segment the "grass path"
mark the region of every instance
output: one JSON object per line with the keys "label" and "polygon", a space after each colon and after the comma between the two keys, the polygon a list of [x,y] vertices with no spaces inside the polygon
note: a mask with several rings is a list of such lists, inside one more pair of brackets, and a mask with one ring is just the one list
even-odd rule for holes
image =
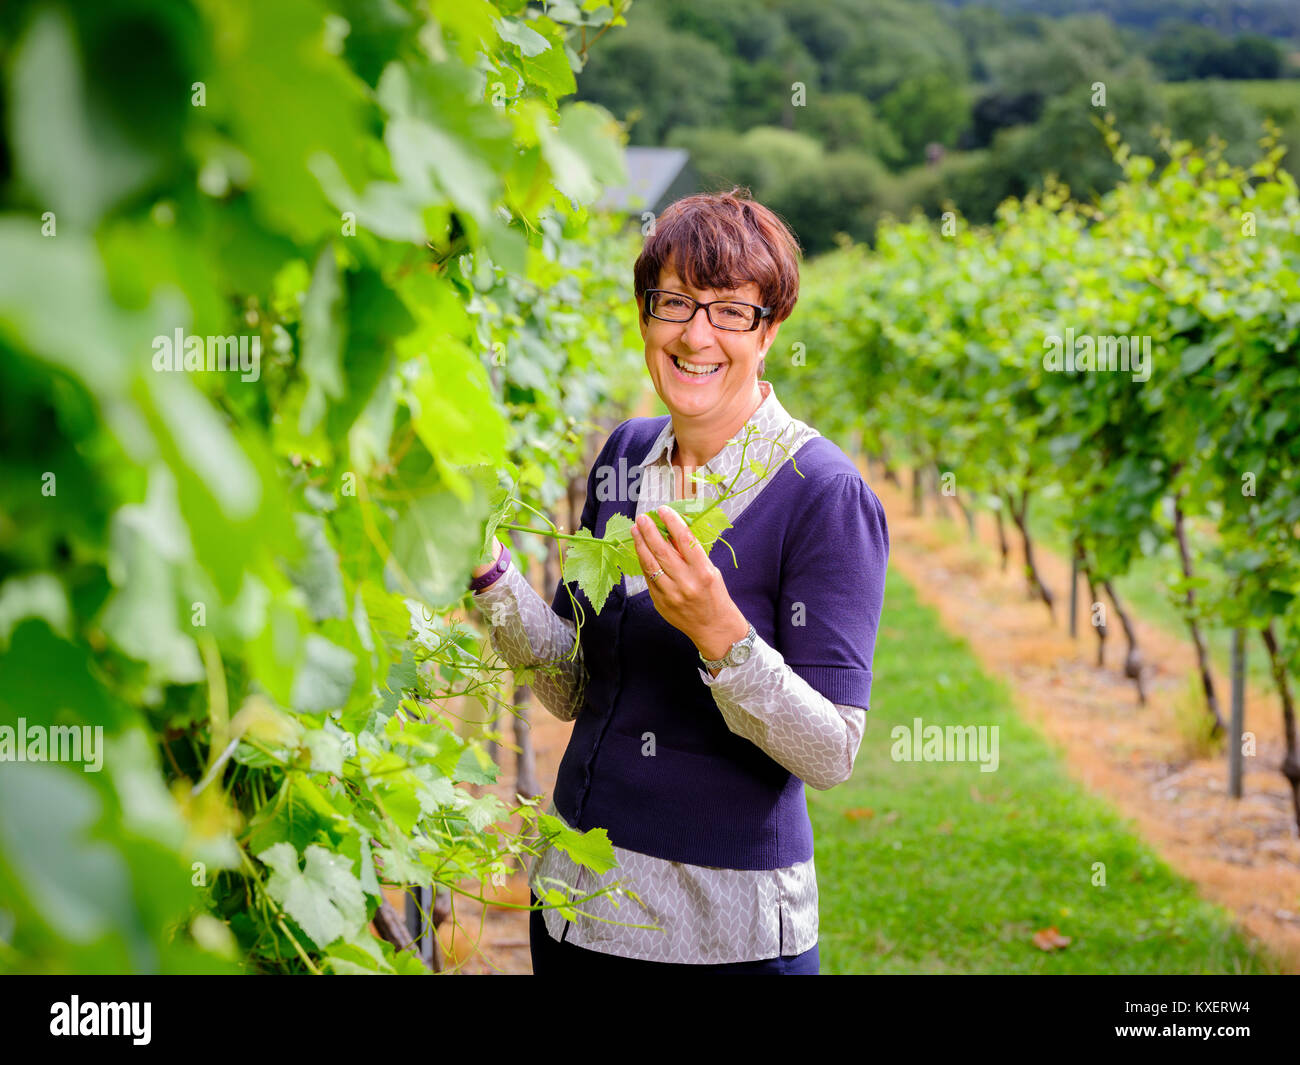
{"label": "grass path", "polygon": [[[1256,973],[1278,971],[1278,965],[1239,935],[1226,911],[1200,898],[1193,884],[1175,874],[1108,804],[1087,794],[1068,774],[1056,749],[1016,714],[1006,686],[985,676],[966,644],[948,634],[897,571],[891,569],[874,665],[873,704],[852,779],[828,792],[807,791],[816,838],[823,973]],[[904,762],[891,759],[891,730],[918,717],[926,724],[998,726],[998,769],[983,773],[978,762]],[[1050,926],[1072,940],[1066,948],[1048,952],[1033,945],[1033,934]],[[1093,886],[1095,863],[1104,863],[1106,885]]]}

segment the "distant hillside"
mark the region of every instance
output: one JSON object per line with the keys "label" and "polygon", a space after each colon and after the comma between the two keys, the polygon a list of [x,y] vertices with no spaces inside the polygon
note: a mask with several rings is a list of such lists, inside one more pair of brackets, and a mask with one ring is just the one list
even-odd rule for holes
{"label": "distant hillside", "polygon": [[1300,0],[946,0],[950,5],[987,7],[1008,13],[1033,13],[1057,17],[1085,13],[1103,13],[1119,25],[1140,28],[1153,28],[1164,20],[1177,20],[1199,24],[1229,35],[1251,32],[1300,43]]}
{"label": "distant hillside", "polygon": [[1272,118],[1279,123],[1285,123],[1300,118],[1300,80],[1278,81],[1202,82],[1184,82],[1167,84],[1163,90],[1167,99],[1177,99],[1193,93],[1199,85],[1220,85],[1237,94],[1261,114]]}
{"label": "distant hillside", "polygon": [[1300,82],[1292,56],[1300,44],[1263,31],[1299,30],[1300,0],[1228,0],[1216,6],[1182,0],[992,0],[964,5],[907,0],[634,0],[625,31],[597,42],[579,79],[579,97],[603,105],[628,126],[631,145],[685,149],[703,189],[744,185],[791,224],[809,253],[833,248],[841,235],[870,241],[880,217],[921,210],[935,217],[953,206],[973,222],[989,221],[1005,197],[1025,195],[1055,174],[1079,199],[1090,200],[1111,188],[1120,174],[1098,126],[1110,120],[1132,152],[1166,159],[1158,128],[1200,145],[1219,138],[1230,161],[1245,166],[1258,157],[1263,118],[1275,120],[1288,153],[1284,165],[1300,174],[1300,119],[1294,105]]}

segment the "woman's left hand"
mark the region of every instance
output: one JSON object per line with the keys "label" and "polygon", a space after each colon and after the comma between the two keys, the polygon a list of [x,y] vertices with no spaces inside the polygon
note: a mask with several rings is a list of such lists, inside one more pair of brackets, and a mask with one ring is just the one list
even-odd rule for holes
{"label": "woman's left hand", "polygon": [[662,568],[663,572],[648,584],[651,598],[663,618],[690,638],[703,656],[711,660],[723,658],[735,642],[745,637],[750,626],[728,593],[722,573],[709,559],[703,548],[693,536],[681,515],[671,507],[661,506],[657,511],[667,527],[671,540],[665,538],[649,515],[644,513],[634,523],[632,535],[641,566],[646,577]]}

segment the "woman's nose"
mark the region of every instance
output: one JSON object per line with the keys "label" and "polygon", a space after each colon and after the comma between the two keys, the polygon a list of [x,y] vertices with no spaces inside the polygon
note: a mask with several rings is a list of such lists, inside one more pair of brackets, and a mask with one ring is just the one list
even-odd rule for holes
{"label": "woman's nose", "polygon": [[713,328],[708,319],[706,310],[701,306],[687,324],[684,336],[685,341],[695,350],[709,346],[713,339]]}

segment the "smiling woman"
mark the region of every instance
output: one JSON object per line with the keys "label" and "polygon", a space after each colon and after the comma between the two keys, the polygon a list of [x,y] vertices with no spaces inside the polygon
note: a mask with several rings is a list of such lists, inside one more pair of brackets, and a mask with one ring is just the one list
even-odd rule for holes
{"label": "smiling woman", "polygon": [[[600,970],[815,974],[819,971],[817,889],[804,784],[825,790],[849,778],[863,734],[888,553],[888,530],[880,502],[842,450],[784,409],[763,373],[764,359],[798,294],[798,245],[772,211],[733,192],[678,200],[660,216],[633,269],[647,369],[669,416],[630,419],[614,429],[590,473],[581,526],[599,537],[616,514],[633,521],[633,539],[643,576],[626,576],[597,611],[579,587],[561,582],[548,606],[504,555],[475,571],[475,592],[491,622],[492,643],[513,668],[550,667],[536,674],[534,690],[555,717],[576,722],[558,774],[551,812],[575,829],[606,828],[619,865],[597,877],[554,847],[543,852],[529,872],[535,899],[563,882],[587,896],[619,882],[635,892],[643,911],[631,914],[604,894],[583,903],[572,922],[553,909],[533,912],[530,937],[536,974]],[[668,502],[689,494],[693,469],[706,475],[698,490],[716,498],[731,524],[726,545],[706,553]],[[633,466],[621,495],[595,491],[606,470]]]}
{"label": "smiling woman", "polygon": [[[787,227],[765,206],[737,197],[735,189],[721,196],[696,195],[676,202],[660,217],[635,266],[634,283],[641,310],[641,332],[646,344],[647,366],[658,393],[675,416],[693,420],[686,433],[689,441],[703,447],[722,442],[715,429],[729,423],[744,424],[744,416],[762,402],[756,386],[764,371],[764,357],[798,297],[798,245]],[[707,308],[708,314],[699,314],[699,303],[713,300],[738,301]],[[705,383],[709,386],[697,393],[684,390]],[[692,375],[717,368],[702,379]],[[759,307],[747,313],[742,304]],[[696,435],[702,427],[709,439]]]}

